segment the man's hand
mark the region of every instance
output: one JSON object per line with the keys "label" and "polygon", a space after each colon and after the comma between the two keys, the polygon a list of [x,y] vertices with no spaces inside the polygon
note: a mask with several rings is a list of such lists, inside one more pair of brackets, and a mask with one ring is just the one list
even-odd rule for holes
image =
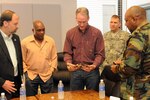
{"label": "man's hand", "polygon": [[117,65],[119,68],[119,66],[122,62],[121,59],[118,59],[114,62],[113,63],[111,67],[111,69],[113,73],[117,73],[117,67],[116,69]]}
{"label": "man's hand", "polygon": [[116,69],[116,65],[114,64],[112,64],[111,67],[111,69],[113,73],[117,73]]}
{"label": "man's hand", "polygon": [[81,68],[81,66],[75,65],[71,63],[67,63],[67,69],[70,71],[75,71]]}
{"label": "man's hand", "polygon": [[118,64],[119,66],[122,62],[122,60],[121,59],[118,59],[113,63],[117,65]]}
{"label": "man's hand", "polygon": [[95,69],[96,67],[96,65],[83,65],[81,69],[87,72],[89,72]]}
{"label": "man's hand", "polygon": [[15,85],[14,82],[12,82],[8,80],[6,80],[2,86],[3,89],[7,91],[7,92],[11,94],[12,91],[13,93],[18,90],[15,88],[14,89]]}

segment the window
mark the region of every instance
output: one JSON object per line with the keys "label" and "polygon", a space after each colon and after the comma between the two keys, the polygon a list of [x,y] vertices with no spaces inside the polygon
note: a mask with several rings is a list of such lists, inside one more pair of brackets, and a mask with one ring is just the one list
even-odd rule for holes
{"label": "window", "polygon": [[[80,7],[87,7],[89,11],[90,17],[89,24],[95,27],[96,27],[102,31],[103,34],[105,30],[106,32],[106,30],[109,31],[109,27],[108,26],[110,18],[112,15],[109,15],[113,13],[114,14],[115,14],[119,13],[115,10],[118,8],[117,5],[118,0],[77,0],[77,8]],[[106,12],[105,9],[108,9]],[[110,7],[109,9],[106,7]],[[113,9],[110,8],[114,7],[113,8]],[[107,14],[108,14],[109,14],[108,16]],[[106,18],[106,14],[107,16]],[[106,27],[107,25],[107,29]]]}
{"label": "window", "polygon": [[146,3],[146,4],[141,5],[141,7],[145,8],[147,15],[148,21],[150,21],[150,3]]}

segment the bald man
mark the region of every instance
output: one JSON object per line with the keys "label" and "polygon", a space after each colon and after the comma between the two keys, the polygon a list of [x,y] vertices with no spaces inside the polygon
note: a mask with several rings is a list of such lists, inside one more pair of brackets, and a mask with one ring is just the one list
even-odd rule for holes
{"label": "bald man", "polygon": [[111,70],[115,73],[119,73],[122,79],[126,79],[126,89],[123,91],[125,95],[122,95],[122,98],[126,100],[129,100],[129,96],[133,96],[135,99],[136,100],[150,100],[150,24],[147,20],[146,16],[146,12],[145,9],[138,6],[133,6],[127,10],[125,14],[125,17],[126,25],[130,31],[131,32],[131,36],[128,40],[127,43],[127,47],[124,53],[123,60],[119,60],[115,61],[113,65],[111,66]]}
{"label": "bald man", "polygon": [[32,96],[36,95],[38,90],[38,86],[40,86],[41,92],[43,94],[52,92],[53,81],[52,74],[55,69],[56,69],[57,65],[57,52],[54,40],[50,37],[46,35],[45,34],[45,27],[42,21],[38,20],[35,20],[33,23],[33,27],[32,32],[33,30],[33,35],[29,36],[22,40],[21,45],[22,45],[23,61],[23,66],[26,79],[26,86],[27,96]]}

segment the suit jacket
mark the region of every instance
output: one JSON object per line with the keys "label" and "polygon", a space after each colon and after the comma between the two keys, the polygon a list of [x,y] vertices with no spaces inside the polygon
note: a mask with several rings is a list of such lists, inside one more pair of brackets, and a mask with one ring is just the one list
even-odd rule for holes
{"label": "suit jacket", "polygon": [[[1,31],[0,33],[0,91],[2,91],[2,85],[4,84],[5,80],[15,81],[14,80],[14,69],[13,64],[10,57],[7,47],[2,36]],[[19,78],[18,82],[21,83],[21,76],[23,73],[23,68],[22,59],[22,55],[20,41],[19,36],[15,34],[12,34],[12,38],[15,48],[17,57],[18,65],[17,63],[18,70],[18,74]]]}

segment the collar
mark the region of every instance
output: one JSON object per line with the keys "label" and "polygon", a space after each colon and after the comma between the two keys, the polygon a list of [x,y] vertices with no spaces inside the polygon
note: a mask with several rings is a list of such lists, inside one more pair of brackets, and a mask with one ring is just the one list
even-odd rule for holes
{"label": "collar", "polygon": [[[34,35],[33,34],[30,38],[30,42],[36,42]],[[41,42],[47,42],[48,40],[44,34],[44,40]]]}
{"label": "collar", "polygon": [[78,25],[78,30],[82,33],[86,33],[86,32],[90,27],[89,23],[87,26],[88,27],[86,27],[84,32],[82,32],[82,31],[79,27]]}
{"label": "collar", "polygon": [[149,23],[147,20],[144,21],[136,28],[139,29]]}
{"label": "collar", "polygon": [[2,35],[3,38],[6,39],[12,39],[12,34],[9,36],[7,36],[0,28],[0,31]]}
{"label": "collar", "polygon": [[114,32],[111,30],[112,33],[116,34],[120,32],[121,30],[120,28],[118,31]]}

